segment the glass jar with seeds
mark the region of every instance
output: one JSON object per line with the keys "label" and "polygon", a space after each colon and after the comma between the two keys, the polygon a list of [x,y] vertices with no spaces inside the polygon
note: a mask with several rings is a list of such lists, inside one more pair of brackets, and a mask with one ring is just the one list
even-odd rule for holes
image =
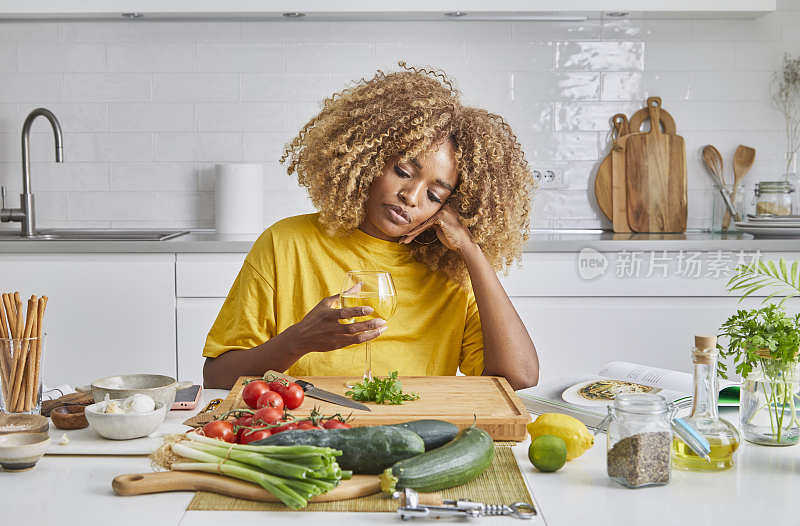
{"label": "glass jar with seeds", "polygon": [[665,398],[657,394],[645,393],[618,394],[609,409],[610,418],[607,435],[607,473],[610,478],[629,488],[667,484],[670,479],[670,452],[672,437],[669,409]]}

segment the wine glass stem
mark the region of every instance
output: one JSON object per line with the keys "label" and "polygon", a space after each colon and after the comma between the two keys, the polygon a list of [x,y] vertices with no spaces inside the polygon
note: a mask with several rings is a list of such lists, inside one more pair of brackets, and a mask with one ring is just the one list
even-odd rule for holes
{"label": "wine glass stem", "polygon": [[365,341],[365,353],[366,369],[364,375],[364,379],[368,380],[372,380],[371,363],[371,349],[369,341]]}

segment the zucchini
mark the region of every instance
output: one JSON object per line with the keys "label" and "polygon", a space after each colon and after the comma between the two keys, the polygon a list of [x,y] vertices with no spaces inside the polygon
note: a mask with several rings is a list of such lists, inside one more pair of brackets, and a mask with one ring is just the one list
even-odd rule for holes
{"label": "zucchini", "polygon": [[414,432],[420,436],[423,440],[425,445],[425,452],[441,446],[454,439],[458,432],[458,427],[452,423],[440,420],[426,419],[396,424],[391,424],[391,427],[400,427]]}
{"label": "zucchini", "polygon": [[355,473],[364,474],[378,474],[398,461],[425,453],[424,442],[420,436],[410,430],[392,426],[374,426],[345,429],[305,430],[292,430],[282,432],[252,443],[256,445],[309,445],[334,448],[343,452],[336,460],[343,470],[351,470]]}
{"label": "zucchini", "polygon": [[411,488],[421,492],[432,492],[461,485],[472,480],[482,473],[491,463],[494,455],[494,444],[489,434],[480,428],[470,427],[459,432],[455,439],[443,446],[412,458],[399,461],[380,475],[382,491],[392,494],[396,489]]}

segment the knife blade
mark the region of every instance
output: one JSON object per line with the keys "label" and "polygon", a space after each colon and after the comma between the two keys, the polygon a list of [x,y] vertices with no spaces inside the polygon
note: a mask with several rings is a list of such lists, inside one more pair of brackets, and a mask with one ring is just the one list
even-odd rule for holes
{"label": "knife blade", "polygon": [[302,388],[306,396],[350,408],[371,412],[370,408],[364,404],[352,400],[344,396],[315,387],[312,383],[303,380],[297,379],[279,372],[270,370],[265,373],[263,377],[267,381],[274,381],[281,379],[296,383]]}

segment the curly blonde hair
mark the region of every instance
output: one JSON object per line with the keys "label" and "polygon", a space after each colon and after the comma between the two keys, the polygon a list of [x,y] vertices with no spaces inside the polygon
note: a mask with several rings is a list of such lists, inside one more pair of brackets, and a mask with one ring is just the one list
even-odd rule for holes
{"label": "curly blonde hair", "polygon": [[[380,69],[370,81],[363,79],[324,100],[324,108],[307,123],[284,149],[280,162],[290,158],[287,174],[297,173],[299,185],[305,186],[315,207],[320,211],[319,221],[330,235],[347,235],[364,221],[369,188],[374,179],[382,175],[385,164],[397,155],[403,162],[418,157],[448,138],[453,142],[459,182],[447,202],[454,209],[495,270],[506,270],[521,254],[522,243],[528,238],[530,207],[534,181],[521,147],[514,133],[501,116],[477,108],[462,106],[458,92],[443,70],[409,67],[402,60],[399,64],[405,71],[385,73]],[[461,257],[437,241],[429,245],[409,244],[414,257],[434,271],[441,271],[460,284],[468,283],[468,275]]]}

